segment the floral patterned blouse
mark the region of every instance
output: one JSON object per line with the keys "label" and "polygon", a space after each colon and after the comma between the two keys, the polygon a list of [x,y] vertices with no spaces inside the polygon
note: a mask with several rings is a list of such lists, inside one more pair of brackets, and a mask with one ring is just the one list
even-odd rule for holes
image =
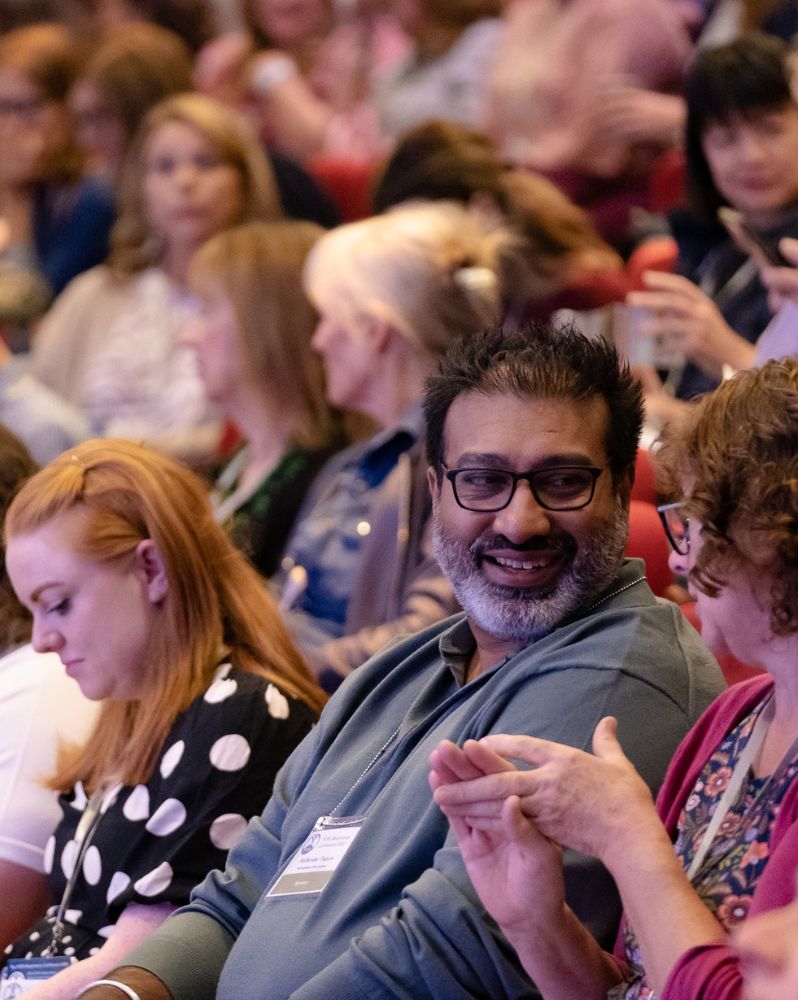
{"label": "floral patterned blouse", "polygon": [[[746,918],[755,888],[768,860],[770,832],[784,795],[798,772],[798,740],[771,776],[756,779],[750,770],[738,794],[723,820],[702,864],[692,881],[695,890],[727,932]],[[679,818],[675,851],[682,861],[685,872],[689,869],[718,803],[730,781],[736,763],[750,738],[757,720],[767,702],[763,702],[730,732],[706,764],[689,797]],[[627,921],[624,937],[625,956],[630,968],[630,977],[608,995],[613,1000],[654,1000],[654,995],[646,979],[638,943],[631,926]]]}

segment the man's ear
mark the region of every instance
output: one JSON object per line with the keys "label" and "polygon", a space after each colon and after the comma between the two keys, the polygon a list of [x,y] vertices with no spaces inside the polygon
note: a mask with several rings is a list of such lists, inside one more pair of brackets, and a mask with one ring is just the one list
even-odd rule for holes
{"label": "man's ear", "polygon": [[169,583],[162,557],[153,539],[145,539],[137,545],[135,552],[135,573],[146,588],[147,596],[151,603],[156,604],[163,600],[168,592]]}
{"label": "man's ear", "polygon": [[439,497],[439,490],[438,479],[436,471],[432,466],[429,466],[427,470],[427,479],[428,485],[434,506],[436,504]]}
{"label": "man's ear", "polygon": [[618,480],[617,492],[621,499],[624,509],[629,510],[632,489],[634,484],[636,470],[635,465],[631,465],[625,471]]}

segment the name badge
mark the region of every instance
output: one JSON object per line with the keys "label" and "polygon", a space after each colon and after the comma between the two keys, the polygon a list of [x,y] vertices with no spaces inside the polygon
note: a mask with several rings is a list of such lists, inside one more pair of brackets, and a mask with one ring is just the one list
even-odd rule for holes
{"label": "name badge", "polygon": [[49,958],[42,957],[26,959],[9,959],[0,976],[0,1000],[11,1000],[34,988],[71,965],[70,958],[65,956],[57,956]]}
{"label": "name badge", "polygon": [[299,894],[320,893],[327,884],[365,822],[366,816],[340,817],[325,816],[319,818],[309,836],[291,859],[283,873],[266,896],[271,897]]}

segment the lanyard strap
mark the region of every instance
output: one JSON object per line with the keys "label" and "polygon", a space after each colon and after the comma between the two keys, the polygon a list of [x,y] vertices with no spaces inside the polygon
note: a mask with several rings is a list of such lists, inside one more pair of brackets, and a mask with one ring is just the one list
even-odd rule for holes
{"label": "lanyard strap", "polygon": [[692,881],[703,863],[724,818],[741,788],[744,780],[753,761],[764,740],[775,711],[775,702],[772,695],[758,716],[753,730],[738,760],[728,784],[717,806],[687,873],[688,879]]}
{"label": "lanyard strap", "polygon": [[104,800],[109,788],[110,782],[106,780],[101,783],[93,794],[86,807],[78,824],[74,840],[75,846],[74,863],[58,909],[50,943],[44,955],[47,959],[53,956],[64,931],[64,916],[91,841],[107,806],[104,808]]}

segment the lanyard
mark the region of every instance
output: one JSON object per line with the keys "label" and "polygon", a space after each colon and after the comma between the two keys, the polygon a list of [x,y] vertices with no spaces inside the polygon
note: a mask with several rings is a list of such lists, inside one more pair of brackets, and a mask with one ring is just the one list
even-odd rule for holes
{"label": "lanyard", "polygon": [[688,879],[692,881],[703,863],[724,818],[741,788],[752,762],[764,740],[775,711],[775,702],[772,695],[757,718],[754,728],[738,760],[728,784],[717,806],[687,873]]}
{"label": "lanyard", "polygon": [[47,958],[52,958],[64,931],[64,916],[87,852],[100,820],[107,809],[113,796],[109,796],[107,803],[105,799],[111,782],[107,780],[101,783],[91,797],[78,824],[74,840],[75,846],[74,863],[58,909],[50,943],[43,956]]}

